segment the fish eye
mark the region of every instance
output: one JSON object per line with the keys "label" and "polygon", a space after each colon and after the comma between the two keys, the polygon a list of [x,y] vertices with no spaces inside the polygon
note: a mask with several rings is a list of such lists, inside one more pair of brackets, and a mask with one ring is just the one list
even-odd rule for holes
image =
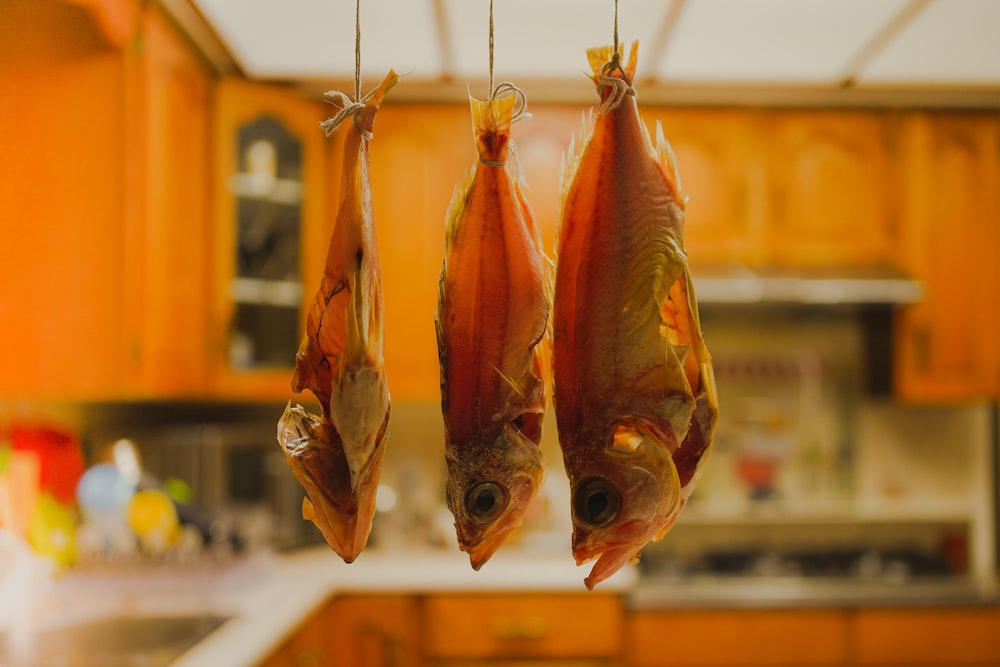
{"label": "fish eye", "polygon": [[487,523],[497,518],[507,505],[507,493],[499,484],[489,481],[479,483],[472,487],[466,496],[465,507],[467,512],[473,520],[479,523]]}
{"label": "fish eye", "polygon": [[618,491],[607,480],[595,477],[587,479],[580,484],[574,495],[574,508],[576,516],[584,523],[591,527],[601,527],[612,521],[617,515],[621,505],[621,497]]}

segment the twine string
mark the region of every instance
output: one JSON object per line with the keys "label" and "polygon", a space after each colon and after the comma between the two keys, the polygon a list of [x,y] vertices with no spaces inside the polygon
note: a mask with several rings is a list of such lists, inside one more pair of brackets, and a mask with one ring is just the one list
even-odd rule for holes
{"label": "twine string", "polygon": [[[599,113],[606,113],[612,111],[618,107],[629,93],[635,96],[635,89],[632,81],[625,70],[621,62],[618,22],[618,0],[614,0],[613,47],[613,51],[610,61],[603,66],[597,80],[598,89],[605,87],[611,88],[608,96],[604,98],[599,109]],[[614,75],[617,70],[618,75]]]}
{"label": "twine string", "polygon": [[531,117],[527,112],[527,99],[523,90],[512,82],[506,81],[494,85],[494,1],[490,0],[489,11],[489,100],[493,101],[506,94],[514,94],[516,98],[511,123]]}
{"label": "twine string", "polygon": [[[320,123],[326,137],[331,137],[345,120],[356,116],[364,107],[365,100],[361,94],[361,35],[360,12],[360,0],[356,0],[355,11],[355,90],[353,99],[343,92],[333,90],[325,92],[326,101],[339,109],[334,116]],[[371,138],[370,133],[357,126],[355,121],[355,126],[364,137]]]}

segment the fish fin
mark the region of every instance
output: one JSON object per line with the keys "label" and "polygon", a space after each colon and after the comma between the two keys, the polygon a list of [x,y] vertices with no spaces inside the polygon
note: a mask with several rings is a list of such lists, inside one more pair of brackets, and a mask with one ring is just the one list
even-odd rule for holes
{"label": "fish fin", "polygon": [[512,94],[504,95],[488,100],[480,100],[470,95],[470,103],[473,121],[474,132],[487,132],[508,131],[511,125],[517,96]]}
{"label": "fish fin", "polygon": [[458,223],[465,206],[475,175],[476,169],[474,165],[459,181],[456,186],[449,206],[446,218],[445,257],[447,258],[448,250],[450,249],[458,230]]}
{"label": "fish fin", "polygon": [[[611,62],[614,52],[614,45],[605,45],[603,46],[590,48],[586,52],[589,64],[594,74],[595,83],[596,79],[600,75],[605,65]],[[632,79],[636,70],[638,49],[638,41],[633,41],[630,48],[628,59],[622,66],[623,71],[628,78]],[[621,42],[618,46],[619,59],[624,56],[625,45]]]}
{"label": "fish fin", "polygon": [[676,356],[681,365],[684,366],[686,363],[691,347],[689,344],[677,344],[673,345],[673,349]]}
{"label": "fish fin", "polygon": [[562,156],[561,169],[561,183],[560,192],[562,205],[560,210],[564,210],[566,198],[573,184],[583,154],[593,134],[595,122],[593,109],[583,112],[579,140],[575,135],[571,135],[570,142],[566,152]]}
{"label": "fish fin", "polygon": [[303,519],[311,521],[315,523],[317,518],[315,509],[308,497],[304,497],[302,503],[302,515]]}
{"label": "fish fin", "polygon": [[656,142],[655,147],[658,160],[663,169],[675,200],[683,211],[686,207],[688,197],[684,192],[675,154],[669,142],[665,137],[662,126],[659,119],[656,123]]}
{"label": "fish fin", "polygon": [[394,70],[390,69],[379,85],[372,91],[365,96],[362,100],[366,107],[374,107],[376,110],[382,103],[386,95],[398,82],[399,76]]}

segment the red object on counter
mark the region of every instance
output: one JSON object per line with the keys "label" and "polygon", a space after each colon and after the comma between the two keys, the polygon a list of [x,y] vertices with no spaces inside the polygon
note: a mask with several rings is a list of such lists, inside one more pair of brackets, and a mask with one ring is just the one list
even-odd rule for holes
{"label": "red object on counter", "polygon": [[76,485],[83,473],[85,465],[82,447],[78,440],[72,435],[48,426],[14,424],[9,429],[9,441],[13,451],[34,452],[39,457],[40,466],[39,490],[50,492],[56,500],[63,504],[72,505],[75,501]]}

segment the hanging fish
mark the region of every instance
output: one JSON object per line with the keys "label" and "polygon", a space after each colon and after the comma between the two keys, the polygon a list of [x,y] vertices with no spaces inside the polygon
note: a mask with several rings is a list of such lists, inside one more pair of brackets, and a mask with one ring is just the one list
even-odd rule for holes
{"label": "hanging fish", "polygon": [[314,522],[328,543],[347,562],[352,562],[364,547],[370,532],[390,410],[390,400],[383,363],[383,301],[380,270],[371,211],[369,171],[369,147],[375,115],[387,92],[396,84],[398,76],[392,70],[377,88],[360,102],[351,105],[341,96],[345,106],[337,118],[324,124],[329,133],[345,118],[352,118],[344,143],[340,202],[322,281],[308,312],[305,335],[297,353],[292,388],[295,393],[310,389],[324,409],[321,417],[313,416],[300,406],[288,406],[278,423],[278,439],[290,468],[308,493],[303,502],[303,517]]}
{"label": "hanging fish", "polygon": [[637,44],[633,44],[628,65],[620,66],[621,52],[609,46],[587,51],[601,103],[579,153],[565,175],[562,212],[558,233],[553,325],[554,396],[560,445],[570,482],[574,556],[578,564],[597,559],[585,583],[589,589],[638,557],[646,542],[662,538],[676,520],[707,460],[718,410],[711,359],[701,334],[697,305],[683,244],[685,202],[673,154],[658,125],[654,147],[638,114],[633,85]]}
{"label": "hanging fish", "polygon": [[539,233],[522,192],[522,184],[509,129],[516,114],[523,112],[523,93],[502,83],[488,101],[470,99],[479,160],[469,175],[458,185],[447,217],[445,256],[439,282],[439,299],[436,325],[441,373],[442,409],[445,426],[447,474],[446,501],[454,516],[460,548],[469,553],[472,566],[478,570],[517,526],[545,476],[539,444],[545,401],[542,352],[550,308],[546,266]]}

